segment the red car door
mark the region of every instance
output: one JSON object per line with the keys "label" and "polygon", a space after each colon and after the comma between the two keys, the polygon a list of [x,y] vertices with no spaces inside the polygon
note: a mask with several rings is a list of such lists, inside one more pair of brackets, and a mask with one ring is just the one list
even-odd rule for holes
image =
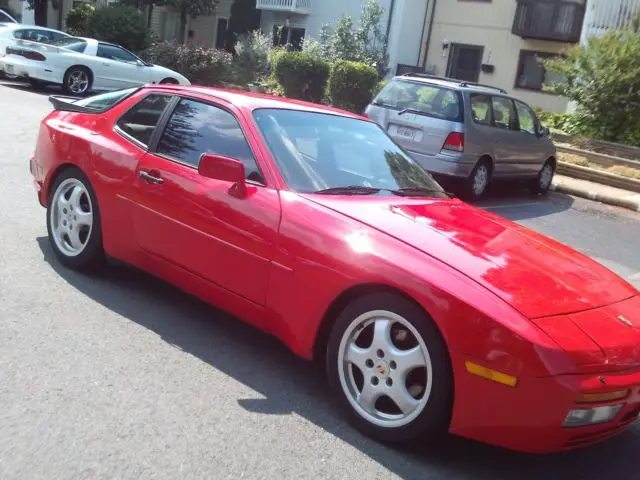
{"label": "red car door", "polygon": [[[280,217],[280,204],[278,191],[267,186],[258,164],[241,126],[242,118],[228,105],[222,106],[191,98],[180,98],[167,120],[163,131],[153,143],[148,153],[141,158],[137,166],[134,187],[133,225],[138,246],[151,255],[172,263],[214,283],[258,305],[265,305],[266,299],[269,267],[277,237]],[[229,194],[230,183],[200,176],[197,169],[202,153],[212,153],[238,159],[244,163],[249,186],[246,198],[238,198]]]}

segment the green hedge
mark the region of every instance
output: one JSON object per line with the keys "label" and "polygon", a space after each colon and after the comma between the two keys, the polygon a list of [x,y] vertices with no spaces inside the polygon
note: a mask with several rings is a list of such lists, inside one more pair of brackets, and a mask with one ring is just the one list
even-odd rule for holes
{"label": "green hedge", "polygon": [[311,56],[303,52],[288,52],[277,56],[273,66],[276,79],[284,94],[288,97],[317,103],[321,103],[324,97],[329,73],[329,67],[328,63],[322,60]]}
{"label": "green hedge", "polygon": [[362,113],[371,101],[379,81],[378,72],[372,67],[364,63],[342,60],[334,63],[331,73],[328,86],[328,93],[334,106],[358,113]]}
{"label": "green hedge", "polygon": [[148,29],[146,25],[146,21],[140,13],[135,7],[117,4],[97,9],[86,18],[86,35],[107,42],[115,43],[134,52],[138,52],[148,47],[150,38]]}

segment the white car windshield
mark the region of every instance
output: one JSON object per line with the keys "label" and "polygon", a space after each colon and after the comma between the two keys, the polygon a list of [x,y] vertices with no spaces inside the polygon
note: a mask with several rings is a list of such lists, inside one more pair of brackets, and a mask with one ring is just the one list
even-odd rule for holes
{"label": "white car windshield", "polygon": [[296,191],[307,193],[364,194],[388,194],[445,198],[447,195],[439,184],[384,133],[382,129],[372,122],[329,114],[280,109],[256,109],[253,115],[287,184]]}

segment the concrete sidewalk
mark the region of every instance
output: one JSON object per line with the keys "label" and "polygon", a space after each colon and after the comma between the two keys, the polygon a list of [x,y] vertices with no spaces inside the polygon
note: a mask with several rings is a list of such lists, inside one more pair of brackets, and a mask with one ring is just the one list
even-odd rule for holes
{"label": "concrete sidewalk", "polygon": [[585,198],[604,203],[621,207],[640,212],[640,194],[633,192],[592,182],[559,175],[555,175],[551,190],[553,190]]}

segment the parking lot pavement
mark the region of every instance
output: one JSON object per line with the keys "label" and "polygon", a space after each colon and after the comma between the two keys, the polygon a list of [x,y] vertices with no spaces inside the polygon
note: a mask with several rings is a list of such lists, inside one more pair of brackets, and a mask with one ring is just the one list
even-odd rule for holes
{"label": "parking lot pavement", "polygon": [[[576,452],[547,456],[527,456],[451,437],[436,445],[413,444],[390,448],[363,437],[345,425],[330,401],[323,378],[313,366],[294,357],[280,343],[151,277],[125,268],[112,268],[91,278],[62,268],[53,257],[47,241],[43,209],[37,204],[28,168],[40,120],[50,109],[46,96],[20,88],[0,85],[0,147],[0,439],[0,479],[224,478],[451,479],[606,478],[637,478],[640,426],[600,446]],[[549,235],[596,258],[640,286],[640,214],[558,194],[542,198],[507,189],[494,192],[480,206]]]}

